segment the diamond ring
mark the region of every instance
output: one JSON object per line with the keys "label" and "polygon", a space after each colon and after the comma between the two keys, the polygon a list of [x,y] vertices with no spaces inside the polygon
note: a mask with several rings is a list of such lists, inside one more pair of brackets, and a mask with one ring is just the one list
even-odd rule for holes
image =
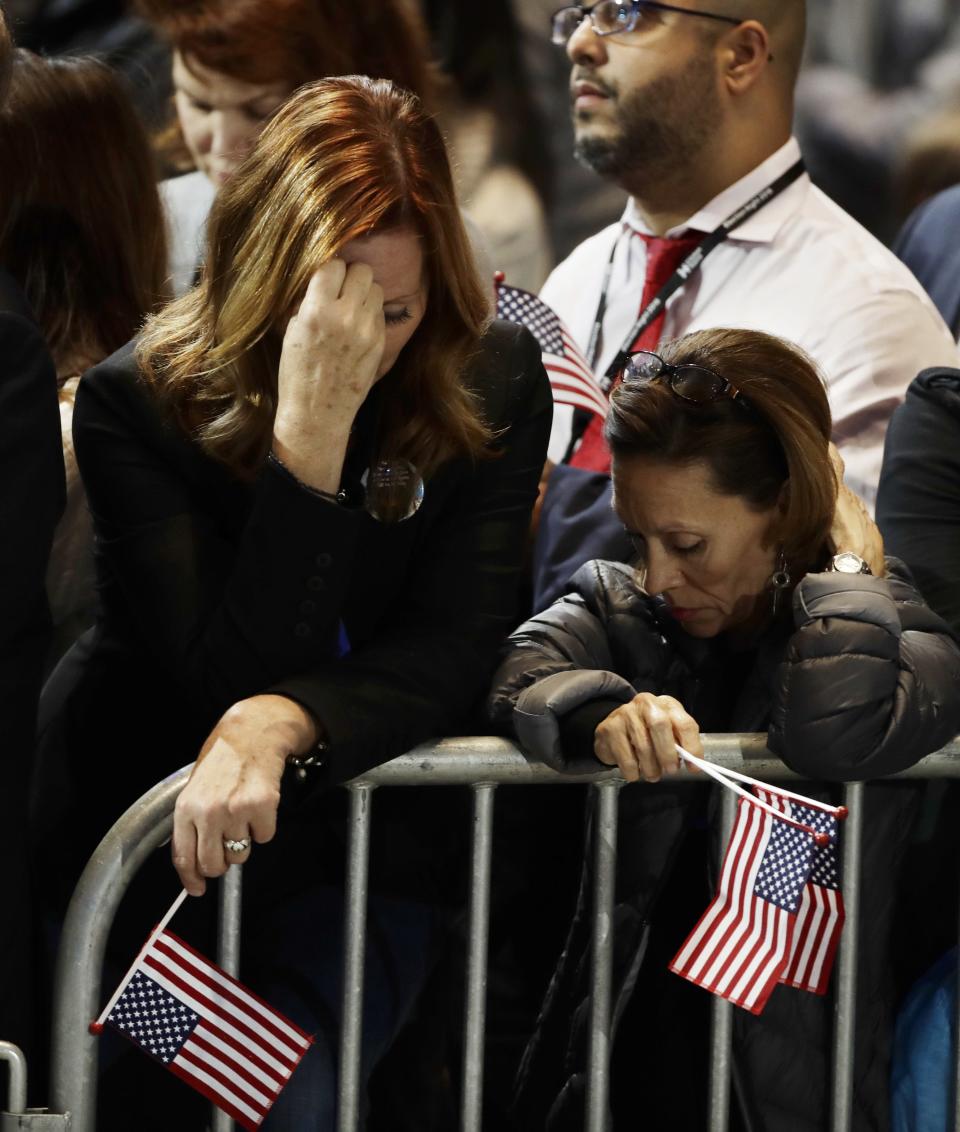
{"label": "diamond ring", "polygon": [[238,854],[245,852],[250,848],[250,838],[244,838],[236,840],[224,837],[223,842],[224,847],[228,852]]}

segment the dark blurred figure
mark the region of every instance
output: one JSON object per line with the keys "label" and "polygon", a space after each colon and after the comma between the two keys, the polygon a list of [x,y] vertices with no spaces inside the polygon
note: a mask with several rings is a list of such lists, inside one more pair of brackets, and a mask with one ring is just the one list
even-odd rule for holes
{"label": "dark blurred figure", "polygon": [[960,337],[960,186],[946,190],[924,204],[913,213],[902,230],[893,250],[913,272],[930,295],[954,335]]}
{"label": "dark blurred figure", "polygon": [[43,59],[24,49],[16,51],[6,105],[0,117],[0,157],[6,202],[0,221],[0,260],[18,283],[33,311],[56,367],[67,490],[67,507],[56,533],[48,571],[48,591],[54,627],[50,666],[94,620],[94,579],[91,524],[72,444],[73,402],[82,373],[132,339],[145,317],[165,299],[166,252],[163,220],[150,144],[122,81],[106,64],[89,57]]}
{"label": "dark blurred figure", "polygon": [[897,218],[902,224],[923,204],[941,192],[960,183],[960,103],[922,122],[908,140],[895,174],[895,199]]}
{"label": "dark blurred figure", "polygon": [[[34,1035],[34,945],[27,878],[25,818],[41,672],[51,633],[44,580],[53,531],[64,503],[63,466],[58,421],[55,371],[27,302],[13,278],[0,267],[0,852],[3,860],[0,893],[0,1036],[31,1051]],[[11,69],[12,43],[0,9],[0,106],[4,97]],[[7,166],[0,166],[0,221],[10,208]]]}
{"label": "dark blurred figure", "polygon": [[[926,601],[960,635],[960,369],[936,368],[923,371],[909,387],[903,404],[894,412],[888,429],[877,503],[877,520],[889,553],[901,558],[910,568]],[[896,976],[902,993],[940,956],[955,943],[958,908],[957,864],[960,859],[960,783],[942,780],[922,783],[921,819],[909,845],[905,873],[911,880],[898,891],[898,932]],[[927,265],[936,264],[934,293],[946,318],[952,309],[955,329],[960,311],[960,240],[956,221],[960,214],[960,188],[932,201],[916,219],[910,242],[926,241]]]}
{"label": "dark blurred figure", "polygon": [[483,235],[493,264],[514,285],[537,291],[554,265],[545,211],[551,197],[553,161],[548,138],[526,70],[517,24],[510,0],[492,0],[482,5],[449,2],[445,0],[422,0],[422,7],[438,59],[449,82],[440,103],[439,119],[450,143],[460,201]]}
{"label": "dark blurred figure", "polygon": [[798,84],[796,128],[813,178],[841,206],[885,241],[893,238],[897,228],[897,169],[915,131],[950,107],[960,105],[960,4],[953,0],[809,0],[811,34],[807,62]]}
{"label": "dark blurred figure", "polygon": [[20,46],[47,54],[96,54],[127,78],[137,109],[149,127],[155,127],[161,122],[170,93],[168,52],[144,21],[134,14],[127,0],[7,0],[7,12]]}

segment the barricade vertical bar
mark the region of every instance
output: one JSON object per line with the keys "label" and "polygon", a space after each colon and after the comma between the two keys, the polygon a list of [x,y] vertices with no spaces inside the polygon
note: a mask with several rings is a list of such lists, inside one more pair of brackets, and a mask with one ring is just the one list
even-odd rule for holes
{"label": "barricade vertical bar", "polygon": [[588,1066],[586,1132],[607,1132],[609,1117],[609,1079],[614,903],[619,781],[596,784],[597,800],[594,837],[594,866],[595,898],[593,916],[591,1009]]}
{"label": "barricade vertical bar", "polygon": [[[709,1101],[709,1132],[727,1132],[729,1123],[732,1033],[733,1029],[733,1007],[727,1000],[715,995],[712,1005]],[[721,826],[721,863],[724,848],[728,843],[732,833],[739,802],[737,795],[727,789],[723,792]]]}
{"label": "barricade vertical bar", "polygon": [[344,966],[338,1095],[338,1132],[358,1132],[359,1122],[363,995],[371,806],[373,787],[362,784],[349,787],[350,801],[349,851],[345,903]]}
{"label": "barricade vertical bar", "polygon": [[13,1044],[5,1041],[0,1041],[0,1061],[7,1061],[9,1068],[9,1073],[7,1094],[8,1106],[5,1111],[16,1114],[21,1114],[25,1112],[27,1105],[27,1068],[26,1059],[20,1048]]}
{"label": "barricade vertical bar", "polygon": [[[242,884],[242,865],[231,865],[219,882],[218,939],[218,965],[231,976],[239,977],[240,959]],[[214,1105],[212,1111],[212,1132],[234,1132],[235,1123],[229,1115]]]}
{"label": "barricade vertical bar", "polygon": [[954,1024],[955,1028],[954,1049],[955,1058],[954,1093],[953,1101],[954,1115],[954,1132],[960,1132],[960,949],[958,949],[958,963],[957,982],[958,992],[954,1001],[955,1017]]}
{"label": "barricade vertical bar", "polygon": [[831,1132],[851,1132],[857,977],[857,958],[859,931],[860,876],[862,852],[863,803],[864,783],[851,783],[844,789],[844,801],[850,813],[843,825],[842,881],[845,921],[840,945],[836,992],[836,1012],[834,1030],[834,1069]]}
{"label": "barricade vertical bar", "polygon": [[107,939],[119,903],[131,879],[151,852],[171,836],[174,803],[188,776],[187,768],[163,781],[136,802],[109,831],[89,861],[74,892],[66,918],[58,952],[54,989],[51,1066],[51,1105],[55,1113],[70,1113],[72,1132],[96,1132],[96,1095],[99,1040],[88,1031],[88,1024],[101,1010],[101,974]]}
{"label": "barricade vertical bar", "polygon": [[471,887],[463,1071],[462,1132],[481,1132],[483,1093],[484,1049],[491,869],[491,856],[495,785],[481,784],[474,788]]}

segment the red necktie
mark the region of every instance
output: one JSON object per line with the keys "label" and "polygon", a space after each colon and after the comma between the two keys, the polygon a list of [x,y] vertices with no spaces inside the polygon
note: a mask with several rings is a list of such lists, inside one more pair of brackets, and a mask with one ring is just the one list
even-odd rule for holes
{"label": "red necktie", "polygon": [[[655,237],[633,231],[647,246],[646,274],[638,314],[642,313],[675,272],[683,261],[703,240],[703,233],[698,232],[678,238]],[[603,422],[598,415],[592,415],[580,444],[570,461],[571,466],[591,471],[610,473],[610,455],[602,434]],[[631,347],[631,352],[642,350],[656,350],[660,342],[666,315],[665,308],[637,337]],[[618,374],[613,386],[621,379]]]}

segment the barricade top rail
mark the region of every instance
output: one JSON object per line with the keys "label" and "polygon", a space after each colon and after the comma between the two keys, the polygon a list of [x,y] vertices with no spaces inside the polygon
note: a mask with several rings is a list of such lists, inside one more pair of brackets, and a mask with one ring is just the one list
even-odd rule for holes
{"label": "barricade top rail", "polygon": [[[359,776],[346,785],[394,786],[411,785],[543,784],[597,783],[617,780],[621,776],[616,768],[581,774],[562,773],[534,760],[510,740],[487,736],[451,738],[423,744],[402,755]],[[705,758],[723,768],[770,781],[802,780],[806,777],[791,770],[767,749],[765,733],[749,734],[706,734],[702,736]],[[900,773],[895,778],[929,778],[960,777],[960,740],[960,736],[940,750]],[[705,783],[703,776],[682,767],[673,781]]]}

